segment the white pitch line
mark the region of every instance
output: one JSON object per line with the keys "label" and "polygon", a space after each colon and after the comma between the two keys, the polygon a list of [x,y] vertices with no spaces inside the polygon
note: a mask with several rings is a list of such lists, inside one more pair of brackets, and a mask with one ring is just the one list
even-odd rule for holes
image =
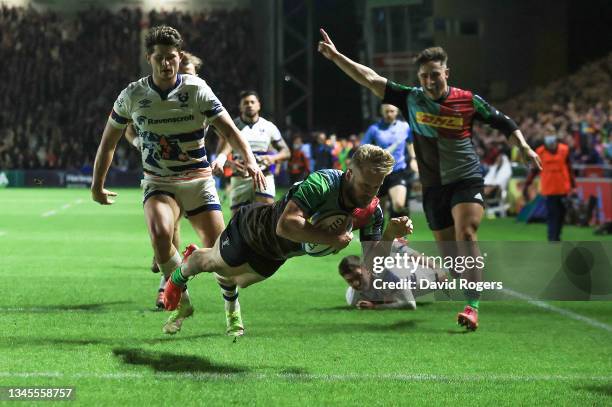
{"label": "white pitch line", "polygon": [[572,319],[585,323],[593,327],[599,328],[612,333],[612,326],[607,324],[571,311],[551,305],[543,301],[538,300],[525,294],[506,288],[502,290],[509,295],[526,301],[531,304],[546,310],[557,313],[566,317]]}
{"label": "white pitch line", "polygon": [[[58,210],[51,210],[46,212],[41,215],[42,217],[46,217],[53,216],[57,214],[59,210],[66,210],[70,208],[73,204],[73,203],[69,203],[62,205],[60,209]],[[75,201],[74,201],[74,205],[82,204],[83,200],[83,199],[80,198]]]}
{"label": "white pitch line", "polygon": [[568,375],[517,375],[513,374],[467,375],[410,374],[400,373],[378,374],[357,373],[351,374],[321,374],[299,373],[193,373],[152,372],[148,374],[136,372],[100,373],[79,372],[75,373],[51,372],[0,372],[0,377],[11,378],[33,378],[42,377],[71,379],[90,378],[108,380],[141,379],[155,378],[160,379],[188,379],[205,381],[210,380],[224,380],[231,379],[240,380],[247,379],[268,380],[272,379],[289,380],[314,380],[330,382],[374,380],[390,380],[410,382],[420,381],[425,382],[471,382],[478,381],[482,382],[493,381],[519,382],[534,381],[599,381],[608,382],[612,380],[612,376]]}

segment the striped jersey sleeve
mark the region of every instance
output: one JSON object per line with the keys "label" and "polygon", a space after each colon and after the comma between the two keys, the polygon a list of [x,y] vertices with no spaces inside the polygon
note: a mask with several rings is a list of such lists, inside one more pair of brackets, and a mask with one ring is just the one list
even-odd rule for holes
{"label": "striped jersey sleeve", "polygon": [[128,87],[120,93],[115,102],[111,111],[109,118],[109,123],[114,127],[118,129],[122,129],[126,128],[128,123],[130,120],[130,115],[129,110],[130,100],[128,94]]}

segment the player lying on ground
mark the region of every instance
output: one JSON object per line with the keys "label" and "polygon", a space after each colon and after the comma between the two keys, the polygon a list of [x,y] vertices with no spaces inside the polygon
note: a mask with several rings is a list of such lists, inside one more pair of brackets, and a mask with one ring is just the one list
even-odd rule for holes
{"label": "player lying on ground", "polygon": [[[257,204],[246,206],[237,211],[211,249],[187,250],[183,264],[173,273],[166,286],[165,305],[169,311],[178,305],[183,287],[187,282],[188,278],[203,272],[213,272],[232,282],[226,288],[226,298],[233,301],[233,318],[228,322],[227,333],[233,335],[242,335],[244,331],[239,307],[237,287],[245,287],[272,276],[288,258],[306,254],[305,242],[329,246],[336,251],[344,249],[352,240],[352,231],[346,227],[350,219],[360,231],[360,238],[366,259],[389,253],[393,239],[411,232],[412,226],[408,218],[403,218],[403,222],[394,222],[387,229],[385,237],[388,241],[382,241],[383,214],[376,195],[385,177],[391,170],[395,162],[390,154],[377,146],[367,145],[358,148],[347,172],[328,169],[314,172],[304,181],[293,186],[282,199],[271,205]],[[308,221],[312,218],[323,218],[329,214],[342,214],[347,218],[334,230],[319,229]]]}
{"label": "player lying on ground", "polygon": [[[326,32],[321,29],[322,40],[318,46],[319,52],[334,63],[348,76],[361,85],[367,88],[384,103],[397,106],[408,121],[413,134],[414,146],[423,192],[423,205],[429,226],[444,255],[478,257],[480,253],[477,243],[477,231],[484,213],[483,182],[478,155],[471,140],[473,120],[480,120],[501,131],[519,146],[523,160],[531,160],[540,169],[540,159],[527,143],[514,121],[471,92],[448,86],[449,71],[446,52],[440,47],[427,48],[417,55],[418,78],[422,87],[408,87],[393,82],[379,75],[369,67],[356,63],[338,51]],[[475,290],[465,290],[467,305],[457,316],[458,323],[472,330],[478,327],[478,310],[480,293]],[[482,281],[482,268],[473,267],[465,272],[465,278],[473,283]]]}
{"label": "player lying on ground", "polygon": [[[418,264],[415,268],[413,262],[408,262],[406,267],[385,268],[382,272],[374,273],[361,261],[360,257],[352,255],[343,258],[339,264],[338,269],[339,273],[348,285],[346,296],[347,303],[360,309],[395,309],[400,308],[414,310],[416,306],[415,298],[430,293],[434,289],[419,289],[423,280],[427,282],[440,282],[449,280],[447,273],[444,269],[422,267]],[[420,258],[421,254],[408,247],[408,243],[403,239],[395,239],[389,256],[393,257],[397,254],[404,255],[404,253],[412,259]],[[405,283],[412,281],[418,289],[413,290]],[[403,283],[400,287],[396,288],[399,282]]]}
{"label": "player lying on ground", "polygon": [[[180,62],[179,69],[179,74],[188,74],[197,76],[197,73],[202,65],[202,60],[198,57],[186,51],[183,51],[183,56]],[[126,128],[124,135],[128,142],[140,151],[140,149],[142,142],[135,129],[133,123],[130,123]],[[180,219],[184,216],[184,212],[182,209],[175,220],[172,241],[172,245],[176,248],[181,247],[180,242]],[[156,297],[155,305],[159,309],[164,309],[163,298],[163,293],[166,280],[165,276],[162,274],[160,283]],[[159,273],[160,269],[153,254],[151,269],[152,273]]]}
{"label": "player lying on ground", "polygon": [[[209,164],[204,146],[205,127],[211,123],[245,158],[247,171],[259,187],[265,188],[265,179],[247,143],[243,140],[229,115],[205,81],[193,75],[182,75],[178,73],[182,52],[182,38],[177,30],[166,26],[153,27],[145,38],[146,58],[152,69],[152,74],[128,85],[119,95],[109,117],[96,155],[91,191],[93,200],[104,205],[110,205],[117,194],[104,188],[106,176],[113,159],[114,152],[126,126],[132,121],[142,142],[141,149],[144,178],[142,182],[144,214],[156,259],[162,272],[168,277],[181,263],[181,257],[172,242],[175,221],[182,209],[186,213],[193,227],[205,246],[211,247],[224,227],[220,204],[212,174],[216,163]],[[174,333],[180,329],[181,322],[194,312],[186,292],[180,308],[171,316],[164,326],[164,333]]]}

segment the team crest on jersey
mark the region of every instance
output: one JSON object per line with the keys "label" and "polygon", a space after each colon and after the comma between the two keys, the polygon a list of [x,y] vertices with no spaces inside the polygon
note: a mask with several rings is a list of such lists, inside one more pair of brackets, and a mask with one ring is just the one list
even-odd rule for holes
{"label": "team crest on jersey", "polygon": [[187,92],[181,92],[177,94],[178,98],[178,99],[181,103],[180,107],[188,107],[188,105],[187,103],[189,99],[189,93]]}
{"label": "team crest on jersey", "polygon": [[147,118],[146,117],[141,115],[136,118],[136,122],[139,127],[142,127],[144,124]]}
{"label": "team crest on jersey", "polygon": [[147,108],[151,106],[152,102],[151,100],[147,99],[143,99],[138,102],[140,108]]}

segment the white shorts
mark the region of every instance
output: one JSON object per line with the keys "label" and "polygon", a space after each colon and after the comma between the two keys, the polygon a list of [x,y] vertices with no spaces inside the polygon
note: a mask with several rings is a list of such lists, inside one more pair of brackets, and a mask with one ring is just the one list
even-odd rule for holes
{"label": "white shorts", "polygon": [[193,180],[178,182],[161,182],[156,180],[144,179],[140,182],[143,190],[143,204],[151,197],[155,195],[166,195],[172,197],[184,211],[187,217],[196,215],[204,211],[221,210],[220,201],[216,190],[214,177],[209,177],[205,178],[198,178]]}
{"label": "white shorts", "polygon": [[245,178],[233,176],[230,181],[231,188],[230,197],[230,203],[231,209],[234,209],[244,205],[250,204],[255,202],[255,196],[261,196],[275,199],[275,189],[274,176],[271,174],[265,176],[266,182],[266,186],[265,190],[257,191],[254,190],[253,181],[251,177]]}

